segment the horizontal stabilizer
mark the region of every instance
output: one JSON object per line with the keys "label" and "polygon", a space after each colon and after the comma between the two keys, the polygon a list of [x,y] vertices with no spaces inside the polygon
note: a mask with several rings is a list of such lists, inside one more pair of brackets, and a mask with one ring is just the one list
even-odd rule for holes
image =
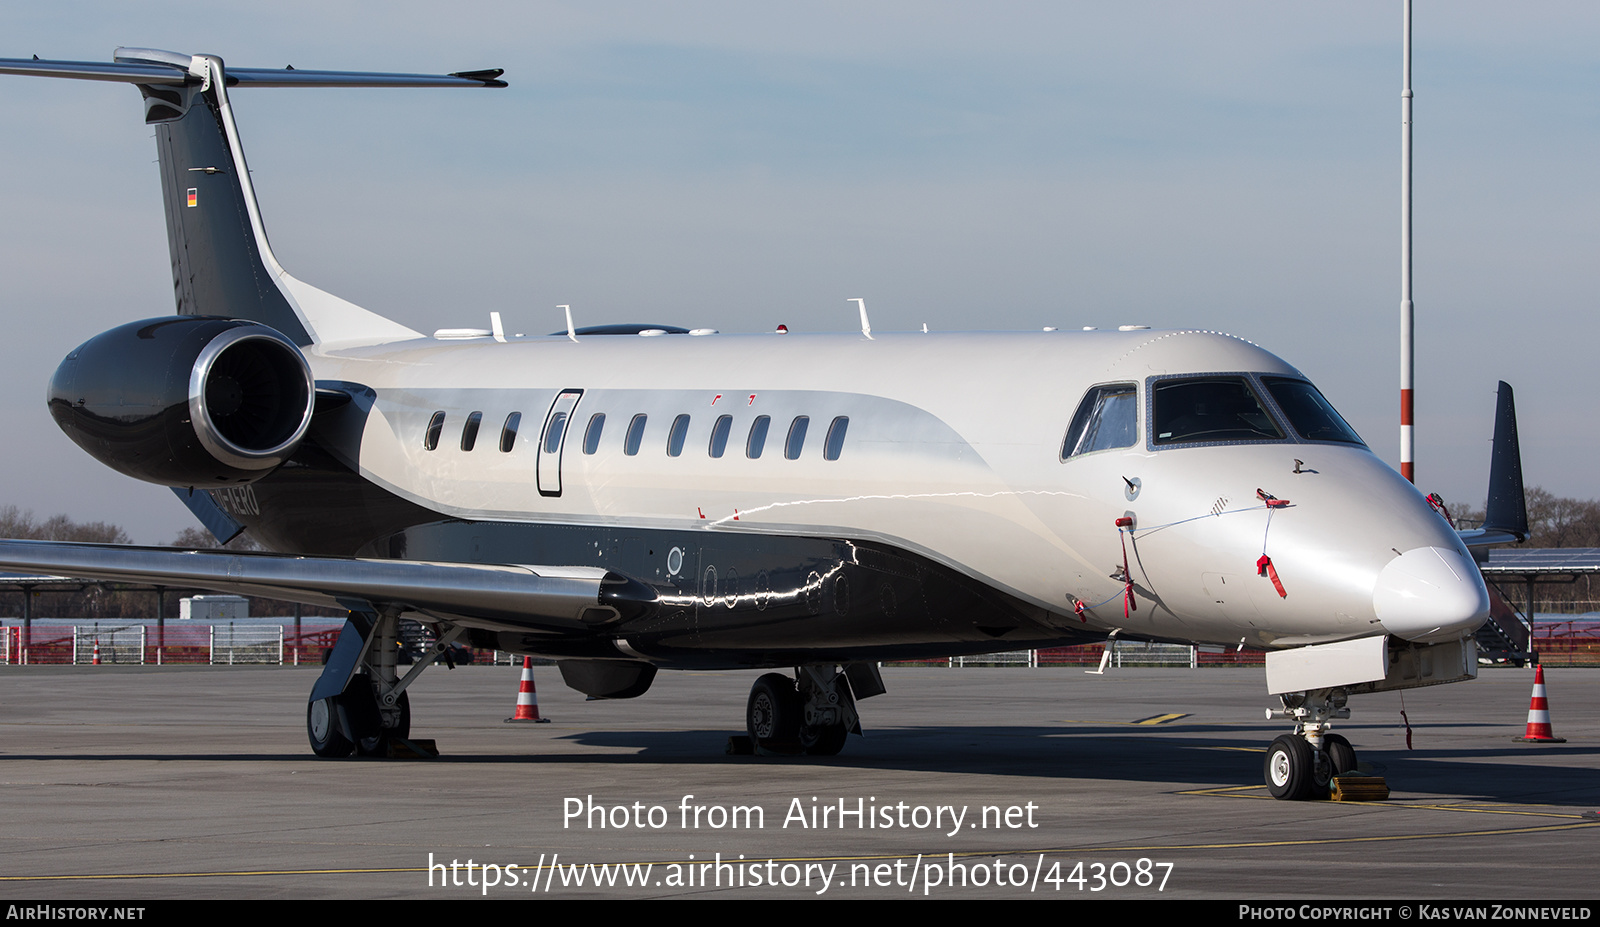
{"label": "horizontal stabilizer", "polygon": [[[118,48],[113,63],[24,59],[0,59],[0,72],[19,75],[120,82],[160,86],[204,83],[204,70],[192,64],[191,56],[145,49]],[[506,87],[506,83],[498,79],[504,69],[469,70],[443,75],[395,73],[301,70],[290,67],[282,69],[227,68],[225,80],[228,86],[285,87]]]}

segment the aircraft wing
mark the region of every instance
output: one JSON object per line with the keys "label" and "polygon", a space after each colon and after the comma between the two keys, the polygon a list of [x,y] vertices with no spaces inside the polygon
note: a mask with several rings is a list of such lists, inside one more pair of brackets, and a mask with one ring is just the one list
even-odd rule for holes
{"label": "aircraft wing", "polygon": [[298,556],[269,553],[171,549],[104,544],[0,539],[0,568],[101,580],[195,587],[357,611],[382,612],[391,610],[477,626],[524,630],[573,631],[644,616],[654,611],[655,592],[638,581],[595,567],[472,564]]}

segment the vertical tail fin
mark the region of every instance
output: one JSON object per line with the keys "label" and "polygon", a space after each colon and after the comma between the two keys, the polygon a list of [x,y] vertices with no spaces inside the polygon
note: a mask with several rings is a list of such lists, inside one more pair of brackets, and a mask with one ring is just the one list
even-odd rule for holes
{"label": "vertical tail fin", "polygon": [[145,120],[156,132],[177,313],[252,320],[272,327],[300,345],[391,341],[420,337],[419,333],[309,285],[289,275],[277,261],[268,242],[228,98],[230,86],[291,87],[348,86],[428,87],[505,87],[498,70],[463,72],[446,76],[225,68],[222,58],[136,48],[118,48],[112,64],[31,60],[0,60],[0,73],[135,83],[144,98]]}
{"label": "vertical tail fin", "polygon": [[1484,529],[1502,531],[1516,535],[1518,540],[1525,540],[1529,534],[1513,389],[1507,382],[1499,381],[1488,496]]}
{"label": "vertical tail fin", "polygon": [[1483,527],[1460,531],[1461,540],[1473,550],[1480,563],[1484,562],[1488,546],[1522,542],[1528,538],[1529,532],[1512,387],[1501,380],[1499,387],[1492,451],[1489,487]]}
{"label": "vertical tail fin", "polygon": [[225,73],[220,59],[201,55],[192,58],[146,49],[117,49],[116,62],[180,66],[200,81],[175,85],[138,84],[145,106],[145,121],[153,127],[156,136],[177,313],[248,319],[270,326],[303,347],[314,342],[310,326],[280,280],[284,274],[268,244],[227,97]]}

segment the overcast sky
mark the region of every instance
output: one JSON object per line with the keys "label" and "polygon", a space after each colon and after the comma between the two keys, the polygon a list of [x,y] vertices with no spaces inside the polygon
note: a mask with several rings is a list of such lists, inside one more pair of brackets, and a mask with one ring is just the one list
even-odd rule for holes
{"label": "overcast sky", "polygon": [[[1127,324],[1222,329],[1258,342],[1307,372],[1387,462],[1398,462],[1400,1],[1323,3],[580,2],[191,4],[9,3],[0,9],[0,56],[106,61],[119,44],[218,54],[234,66],[438,72],[503,66],[509,90],[240,90],[232,96],[270,237],[284,265],[301,278],[420,330],[481,325],[498,309],[514,331],[554,331],[568,302],[581,324],[640,319],[738,331],[855,329],[852,295],[866,297],[875,329],[1027,329]],[[1455,504],[1482,504],[1497,379],[1516,386],[1527,479],[1563,496],[1600,497],[1594,302],[1600,280],[1600,4],[1418,1],[1415,17],[1418,484]],[[126,85],[0,76],[0,309],[9,332],[0,342],[0,504],[121,523],[139,542],[166,542],[192,520],[166,489],[123,478],[92,461],[55,428],[42,402],[49,374],[74,345],[121,322],[173,312],[155,154],[136,91]]]}

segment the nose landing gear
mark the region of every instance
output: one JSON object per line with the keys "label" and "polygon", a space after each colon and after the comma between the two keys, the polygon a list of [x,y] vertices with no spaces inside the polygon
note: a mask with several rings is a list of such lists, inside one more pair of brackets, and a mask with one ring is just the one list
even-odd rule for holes
{"label": "nose landing gear", "polygon": [[1355,751],[1346,738],[1329,732],[1330,720],[1348,718],[1351,712],[1346,707],[1347,693],[1341,689],[1324,689],[1282,695],[1283,708],[1267,710],[1268,720],[1292,720],[1296,721],[1294,733],[1278,736],[1269,747],[1263,766],[1264,778],[1273,797],[1284,800],[1301,800],[1327,797],[1334,776],[1355,770],[1357,764]]}

